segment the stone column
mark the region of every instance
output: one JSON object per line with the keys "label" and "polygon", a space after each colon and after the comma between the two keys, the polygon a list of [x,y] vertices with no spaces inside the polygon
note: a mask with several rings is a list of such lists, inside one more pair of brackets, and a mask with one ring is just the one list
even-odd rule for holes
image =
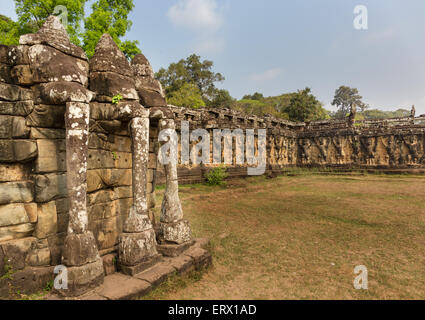
{"label": "stone column", "polygon": [[75,296],[83,294],[86,291],[102,283],[104,277],[103,262],[99,255],[95,239],[91,231],[88,230],[88,217],[86,205],[87,177],[88,136],[89,126],[89,116],[90,108],[88,103],[68,102],[66,105],[65,124],[66,128],[66,154],[67,176],[67,185],[69,201],[69,218],[68,233],[65,239],[62,261],[64,265],[68,267],[68,290],[65,289],[59,290],[59,293],[68,296]]}
{"label": "stone column", "polygon": [[145,269],[150,267],[160,260],[160,256],[157,252],[157,244],[154,230],[148,215],[147,196],[147,177],[149,154],[149,111],[145,109],[145,114],[137,116],[130,121],[130,127],[133,151],[132,149],[133,168],[132,175],[133,197],[133,205],[130,211],[129,216],[125,223],[122,235],[120,236],[119,255],[120,268],[123,273],[131,275],[139,273]]}
{"label": "stone column", "polygon": [[[167,164],[164,164],[164,169],[166,180],[166,188],[161,209],[160,222],[160,229],[158,237],[160,244],[157,249],[165,256],[176,256],[193,244],[192,236],[189,221],[183,219],[183,212],[178,192],[177,161],[171,161]],[[176,130],[174,120],[170,119],[161,119],[159,122],[159,129],[160,131],[168,129]],[[170,148],[170,158],[175,157],[177,160],[176,151]],[[167,143],[167,141],[161,143]]]}

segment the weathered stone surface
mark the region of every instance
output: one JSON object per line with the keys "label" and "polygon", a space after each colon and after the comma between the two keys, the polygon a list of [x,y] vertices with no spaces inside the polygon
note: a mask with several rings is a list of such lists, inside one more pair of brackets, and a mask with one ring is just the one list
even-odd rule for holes
{"label": "weathered stone surface", "polygon": [[38,249],[33,251],[29,253],[26,259],[26,261],[27,265],[35,267],[48,266],[50,265],[51,261],[51,256],[49,248],[41,248],[43,249]]}
{"label": "weathered stone surface", "polygon": [[61,295],[69,297],[73,297],[82,295],[88,291],[97,287],[103,283],[104,277],[103,262],[100,256],[95,262],[81,266],[76,266],[68,268],[68,289],[54,290]]}
{"label": "weathered stone surface", "polygon": [[19,117],[3,115],[0,115],[0,139],[25,138],[29,138],[30,128],[26,126],[24,117]]}
{"label": "weathered stone surface", "polygon": [[28,267],[23,270],[18,271],[13,274],[13,280],[6,279],[0,280],[0,297],[7,299],[11,299],[9,291],[10,285],[14,288],[15,292],[19,291],[24,294],[30,294],[40,292],[40,290],[46,287],[48,283],[52,281],[55,276],[53,272],[54,267]]}
{"label": "weathered stone surface", "polygon": [[35,169],[36,173],[46,173],[55,172],[59,171],[62,172],[66,171],[66,165],[65,140],[56,140],[38,139],[37,142],[38,152],[38,156],[35,162]]}
{"label": "weathered stone surface", "polygon": [[34,105],[32,101],[26,101],[10,102],[0,101],[0,114],[7,115],[22,116],[26,116],[30,114],[33,110]]}
{"label": "weathered stone surface", "polygon": [[52,128],[64,128],[65,106],[39,105],[35,105],[33,110],[31,114],[26,118],[26,122],[27,126],[33,127]]}
{"label": "weathered stone surface", "polygon": [[153,69],[150,63],[146,57],[142,54],[138,54],[131,60],[131,65],[136,76],[139,77],[147,77],[154,78],[155,76]]}
{"label": "weathered stone surface", "polygon": [[46,82],[55,82],[60,81],[73,82],[77,82],[87,87],[88,82],[88,74],[89,68],[88,63],[65,54],[51,47],[43,45],[35,45],[30,47],[28,52],[30,60],[30,64],[32,72],[32,78],[35,83]]}
{"label": "weathered stone surface", "polygon": [[37,155],[37,146],[35,142],[28,140],[0,140],[0,150],[3,150],[0,154],[0,162],[4,162],[8,163],[15,162],[28,162],[34,159]]}
{"label": "weathered stone surface", "polygon": [[0,63],[8,64],[8,58],[7,60],[9,50],[9,46],[2,44],[0,44]]}
{"label": "weathered stone surface", "polygon": [[157,264],[151,268],[140,273],[135,276],[136,278],[147,281],[148,282],[154,287],[155,287],[164,282],[171,276],[176,272],[175,268],[173,267],[168,263],[167,263],[162,262]]}
{"label": "weathered stone surface", "polygon": [[120,236],[119,253],[120,260],[120,264],[127,266],[133,266],[145,261],[151,257],[157,255],[155,234],[152,228],[148,230],[140,233],[124,233]]}
{"label": "weathered stone surface", "polygon": [[144,295],[148,293],[151,289],[151,285],[147,282],[143,280],[137,279],[117,273],[105,278],[105,281],[99,291],[100,295],[105,297],[110,300],[127,300],[136,298]]}
{"label": "weathered stone surface", "polygon": [[184,252],[184,254],[194,259],[195,267],[198,270],[208,266],[212,263],[212,257],[210,253],[206,250],[202,248],[194,246]]}
{"label": "weathered stone surface", "polygon": [[48,45],[64,53],[81,59],[86,61],[87,57],[84,52],[83,49],[75,45],[70,42],[69,37],[65,29],[57,16],[50,16],[46,21],[43,26],[39,29],[37,33],[33,34],[26,34],[20,37],[19,41],[21,45],[34,45],[43,44]]}
{"label": "weathered stone surface", "polygon": [[44,239],[51,235],[56,234],[57,230],[57,215],[55,202],[51,200],[51,202],[43,204],[38,204],[38,213],[37,211],[38,220],[34,234],[38,239]]}
{"label": "weathered stone surface", "polygon": [[23,224],[15,226],[4,227],[0,227],[0,242],[5,241],[24,238],[31,236],[35,228],[35,224],[29,223],[25,224]]}
{"label": "weathered stone surface", "polygon": [[11,72],[11,67],[8,65],[0,63],[0,82],[8,83],[12,83]]}
{"label": "weathered stone surface", "polygon": [[95,91],[99,95],[113,97],[119,94],[125,99],[132,100],[138,100],[138,95],[135,89],[135,83],[132,78],[114,73],[108,72],[92,72],[90,75],[90,90]]}
{"label": "weathered stone surface", "polygon": [[88,170],[87,174],[88,192],[94,192],[94,191],[106,188],[124,186],[130,186],[132,183],[132,177],[131,170],[127,169],[102,169],[100,170]]}
{"label": "weathered stone surface", "polygon": [[160,223],[160,238],[168,242],[173,243],[181,244],[190,241],[192,237],[189,221],[185,220],[181,220],[173,223]]}
{"label": "weathered stone surface", "polygon": [[33,198],[34,188],[33,183],[28,181],[21,182],[16,182],[0,183],[0,204],[21,203],[28,203],[33,201],[34,197]]}
{"label": "weathered stone surface", "polygon": [[194,244],[194,241],[189,241],[182,244],[159,244],[157,247],[158,252],[167,257],[175,257],[179,256],[190,247]]}
{"label": "weathered stone surface", "polygon": [[36,104],[41,104],[62,105],[68,102],[77,102],[88,103],[95,97],[95,93],[90,91],[78,83],[72,82],[59,81],[57,82],[53,82],[37,85],[35,89],[35,100]]}
{"label": "weathered stone surface", "polygon": [[26,238],[24,239],[15,240],[2,243],[0,245],[5,256],[8,260],[8,264],[15,270],[21,270],[25,268],[25,264],[26,258],[30,251],[36,249],[36,238]]}
{"label": "weathered stone surface", "polygon": [[195,265],[193,260],[190,256],[182,255],[177,257],[171,258],[164,258],[164,263],[168,263],[176,269],[178,274],[181,275],[187,274],[194,270],[195,269]]}
{"label": "weathered stone surface", "polygon": [[62,129],[38,128],[32,127],[30,131],[30,138],[33,139],[65,139],[65,131],[66,130]]}
{"label": "weathered stone surface", "polygon": [[13,66],[20,65],[28,65],[30,62],[28,55],[28,52],[29,46],[23,45],[19,45],[17,46],[11,46],[9,47],[9,51],[7,55],[7,57],[9,65]]}
{"label": "weathered stone surface", "polygon": [[0,99],[2,100],[11,101],[15,101],[32,100],[33,98],[33,93],[31,90],[22,88],[18,86],[4,83],[0,81]]}
{"label": "weathered stone surface", "polygon": [[95,240],[92,231],[88,231],[82,234],[68,234],[65,239],[63,251],[63,263],[67,266],[81,266],[87,264],[92,263],[99,259],[99,255]]}
{"label": "weathered stone surface", "polygon": [[117,272],[117,255],[115,254],[109,254],[102,257],[103,261],[104,270],[105,276],[107,276],[113,274]]}
{"label": "weathered stone surface", "polygon": [[53,174],[40,175],[36,176],[35,185],[36,202],[42,203],[47,202],[60,198],[66,197],[68,193],[67,189],[66,180],[66,174],[59,174],[51,173]]}
{"label": "weathered stone surface", "polygon": [[37,206],[35,203],[29,204],[24,204],[20,203],[18,204],[0,205],[0,227],[3,227],[35,222],[32,216],[31,219],[30,218]]}
{"label": "weathered stone surface", "polygon": [[66,233],[62,233],[60,234],[56,234],[48,237],[48,246],[50,250],[51,254],[51,264],[54,265],[58,265],[62,264],[62,254],[64,241],[67,234]]}
{"label": "weathered stone surface", "polygon": [[143,106],[150,107],[162,107],[167,106],[166,100],[165,99],[161,94],[156,91],[154,91],[139,87],[137,87],[137,92],[140,98],[141,103]]}
{"label": "weathered stone surface", "polygon": [[11,79],[15,84],[20,85],[32,85],[34,82],[33,78],[33,74],[29,66],[27,65],[17,65],[11,69],[10,74]]}
{"label": "weathered stone surface", "polygon": [[114,72],[126,76],[131,77],[133,76],[133,72],[127,59],[109,34],[103,34],[98,43],[95,49],[95,53],[90,60],[90,72]]}
{"label": "weathered stone surface", "polygon": [[0,182],[14,182],[28,180],[30,171],[30,167],[27,165],[15,163],[16,164],[0,164]]}

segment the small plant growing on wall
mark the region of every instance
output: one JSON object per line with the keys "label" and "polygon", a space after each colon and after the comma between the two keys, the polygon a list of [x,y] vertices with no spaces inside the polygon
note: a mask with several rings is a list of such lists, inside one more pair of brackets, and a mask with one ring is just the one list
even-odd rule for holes
{"label": "small plant growing on wall", "polygon": [[225,180],[228,176],[228,175],[225,168],[221,166],[210,170],[206,175],[207,180],[207,184],[213,186],[220,186],[225,184]]}
{"label": "small plant growing on wall", "polygon": [[112,103],[117,105],[123,98],[121,94],[119,94],[115,95],[112,99]]}

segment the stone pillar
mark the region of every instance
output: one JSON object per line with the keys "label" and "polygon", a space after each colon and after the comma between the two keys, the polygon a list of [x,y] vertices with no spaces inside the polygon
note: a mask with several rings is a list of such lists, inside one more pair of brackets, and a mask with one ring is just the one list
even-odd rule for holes
{"label": "stone pillar", "polygon": [[130,123],[130,128],[133,148],[132,152],[133,162],[132,180],[133,192],[133,205],[124,226],[123,232],[120,237],[119,252],[119,256],[120,268],[123,273],[131,275],[139,273],[145,269],[150,267],[160,260],[160,256],[156,249],[157,244],[154,230],[148,215],[147,194],[147,177],[149,154],[149,111],[145,109],[145,114],[132,119]]}
{"label": "stone pillar", "polygon": [[[170,161],[169,163],[164,165],[164,169],[166,181],[166,188],[161,209],[159,234],[158,237],[160,245],[159,244],[158,249],[164,256],[177,256],[187,248],[193,244],[192,236],[189,221],[183,219],[183,212],[178,192],[178,184],[177,165],[176,161]],[[161,119],[159,122],[159,131],[169,129],[175,130],[175,124],[173,119]],[[176,152],[176,151],[171,148],[171,152]],[[174,156],[171,153],[170,158]]]}
{"label": "stone pillar", "polygon": [[99,255],[96,242],[91,231],[88,230],[88,218],[86,204],[87,178],[88,135],[89,127],[89,116],[90,108],[88,103],[68,102],[66,105],[65,124],[66,128],[66,154],[67,176],[67,185],[69,200],[69,218],[68,233],[65,239],[62,261],[64,265],[68,267],[68,290],[59,290],[59,293],[66,296],[77,296],[82,294],[91,288],[100,285],[103,281],[104,276],[103,263]]}

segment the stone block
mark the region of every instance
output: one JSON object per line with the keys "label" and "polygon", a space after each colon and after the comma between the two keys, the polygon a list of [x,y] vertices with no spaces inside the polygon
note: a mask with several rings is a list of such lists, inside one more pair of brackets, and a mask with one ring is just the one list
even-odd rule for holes
{"label": "stone block", "polygon": [[17,239],[25,238],[31,236],[33,233],[35,228],[35,224],[29,223],[25,223],[27,224],[23,224],[14,226],[4,227],[0,227],[0,242]]}
{"label": "stone block", "polygon": [[33,75],[29,65],[18,65],[13,67],[12,66],[10,75],[13,82],[18,85],[24,85],[26,86],[31,85],[34,83],[33,79]]}
{"label": "stone block", "polygon": [[15,270],[21,270],[25,268],[25,263],[27,256],[32,250],[36,249],[36,238],[26,238],[24,239],[15,240],[2,243],[0,245],[4,255],[8,259],[8,264]]}
{"label": "stone block", "polygon": [[28,140],[0,140],[0,150],[3,150],[0,154],[0,162],[10,163],[17,162],[28,162],[36,158],[37,154],[37,146],[35,142]]}
{"label": "stone block", "polygon": [[134,266],[149,259],[151,257],[157,255],[155,234],[153,229],[151,229],[146,231],[138,233],[123,233],[120,238],[119,250],[120,254],[120,265],[129,266]]}
{"label": "stone block", "polygon": [[36,211],[36,203],[29,204],[17,203],[13,203],[15,204],[0,205],[0,227],[12,226],[21,224],[30,223],[35,223],[37,220],[37,216],[33,217],[34,211]]}
{"label": "stone block", "polygon": [[125,99],[130,100],[138,100],[139,98],[137,93],[135,89],[135,83],[133,79],[129,77],[110,72],[92,72],[90,75],[90,89],[96,93],[101,96],[106,96],[113,97],[119,94]]}
{"label": "stone block", "polygon": [[49,201],[65,197],[67,196],[67,187],[66,174],[59,174],[51,173],[53,174],[40,175],[36,176],[35,183],[35,196],[36,202],[41,203],[49,202]]}
{"label": "stone block", "polygon": [[0,101],[0,114],[5,115],[23,116],[27,116],[33,111],[33,107],[34,107],[33,101],[22,101],[14,102]]}
{"label": "stone block", "polygon": [[44,239],[51,235],[57,234],[57,217],[56,206],[55,201],[51,201],[51,202],[38,205],[38,214],[37,212],[38,220],[34,234],[38,239]]}
{"label": "stone block", "polygon": [[66,133],[65,129],[58,129],[42,128],[38,128],[32,127],[30,133],[30,138],[33,139],[65,139],[66,135]]}
{"label": "stone block", "polygon": [[60,106],[56,106],[40,104],[34,106],[33,110],[30,115],[26,119],[26,123],[28,127],[54,128],[63,129],[65,126],[65,114],[66,108],[64,105]]}
{"label": "stone block", "polygon": [[8,65],[1,63],[0,64],[0,82],[9,83],[13,82],[12,81],[10,74],[11,70],[11,67]]}
{"label": "stone block", "polygon": [[186,242],[191,241],[192,237],[190,228],[189,221],[185,220],[181,220],[173,223],[160,223],[160,238],[164,241],[170,243],[182,244]]}
{"label": "stone block", "polygon": [[99,255],[95,239],[92,232],[89,231],[82,234],[68,234],[65,239],[63,250],[63,261],[64,265],[71,267],[72,266],[82,266],[87,264],[92,263],[99,259]]}
{"label": "stone block", "polygon": [[28,181],[21,182],[14,182],[0,183],[0,205],[4,204],[17,203],[28,203],[34,201],[33,193],[34,187],[32,182]]}
{"label": "stone block", "polygon": [[24,164],[14,163],[16,164],[0,164],[0,183],[3,182],[14,182],[28,180],[30,171],[30,167]]}
{"label": "stone block", "polygon": [[49,248],[41,248],[43,249],[38,249],[33,251],[29,253],[26,259],[27,266],[28,265],[34,267],[50,266],[51,260],[51,256]]}
{"label": "stone block", "polygon": [[65,54],[51,47],[42,45],[34,45],[29,48],[28,54],[33,75],[34,82],[38,83],[63,81],[68,82],[77,82],[85,86],[88,84],[88,77],[89,67],[88,63]]}
{"label": "stone block", "polygon": [[90,91],[80,84],[73,82],[66,82],[63,81],[59,82],[51,82],[44,84],[37,85],[35,88],[35,103],[38,104],[59,105],[63,105],[69,102],[75,102],[88,103],[95,97],[95,93]]}
{"label": "stone block", "polygon": [[149,269],[142,272],[134,276],[137,278],[148,282],[153,286],[151,287],[155,287],[164,282],[177,271],[177,270],[168,263],[164,262],[160,262]]}
{"label": "stone block", "polygon": [[15,101],[32,100],[33,98],[33,94],[32,90],[22,88],[18,86],[4,83],[0,81],[0,99],[2,100],[11,101]]}
{"label": "stone block", "polygon": [[104,270],[105,276],[107,276],[113,274],[117,272],[117,255],[115,254],[108,254],[102,257],[103,261]]}
{"label": "stone block", "polygon": [[66,157],[65,140],[57,140],[37,139],[38,156],[35,162],[35,172],[38,173],[64,172],[67,170],[66,165]]}
{"label": "stone block", "polygon": [[100,295],[105,297],[110,300],[128,300],[137,298],[147,294],[151,289],[151,285],[146,281],[130,277],[122,274],[116,273],[105,278],[105,280],[102,286],[98,292]]}

